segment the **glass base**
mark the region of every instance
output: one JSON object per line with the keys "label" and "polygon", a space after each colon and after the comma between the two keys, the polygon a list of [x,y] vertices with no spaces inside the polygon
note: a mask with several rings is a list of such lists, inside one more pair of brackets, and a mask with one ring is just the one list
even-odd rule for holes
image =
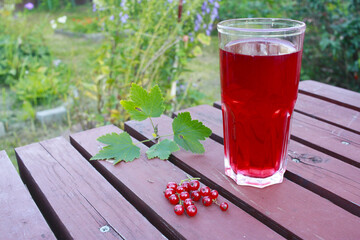
{"label": "glass base", "polygon": [[283,181],[283,177],[285,172],[285,168],[282,168],[275,172],[272,176],[264,178],[259,178],[251,177],[240,174],[236,174],[231,168],[232,167],[226,167],[225,170],[225,174],[235,181],[238,185],[249,186],[260,188],[263,188],[272,185],[280,183]]}

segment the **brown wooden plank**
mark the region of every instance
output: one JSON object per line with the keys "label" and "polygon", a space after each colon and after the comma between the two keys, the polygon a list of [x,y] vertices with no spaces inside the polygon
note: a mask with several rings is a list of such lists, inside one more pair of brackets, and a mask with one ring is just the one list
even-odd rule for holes
{"label": "brown wooden plank", "polygon": [[321,121],[315,119],[296,112],[294,112],[291,133],[291,138],[303,144],[325,153],[360,168],[360,135]]}
{"label": "brown wooden plank", "polygon": [[[42,211],[55,233],[58,239],[147,239],[162,238],[162,234],[153,226],[125,199],[120,194],[62,137],[58,137],[50,140],[32,144],[22,147],[16,149],[20,172],[35,200],[41,208]],[[109,231],[103,232],[99,229],[104,226],[109,226]]]}
{"label": "brown wooden plank", "polygon": [[[234,181],[224,175],[223,145],[209,139],[203,142],[205,149],[205,155],[197,155],[181,150],[173,154],[171,161],[178,166],[191,174],[200,176],[206,184],[213,188],[217,188],[223,196],[250,213],[255,209],[291,231],[299,237],[307,239],[357,239],[360,235],[360,230],[353,227],[360,224],[360,219],[357,217],[316,194],[286,179],[282,184],[275,185],[262,189],[240,186],[236,185]],[[131,121],[125,124],[126,130],[139,140],[151,138],[152,129],[150,121],[137,122]],[[162,116],[161,118],[153,119],[154,124],[159,124],[159,135],[166,135],[172,133],[171,122],[167,116]]]}
{"label": "brown wooden plank", "polygon": [[328,123],[347,130],[355,133],[360,134],[360,112],[355,110],[344,107],[331,103],[327,101],[316,98],[303,94],[298,94],[298,98],[295,107],[295,111]]}
{"label": "brown wooden plank", "polygon": [[[286,176],[293,181],[328,199],[336,204],[360,217],[360,178],[359,169],[323,153],[306,146],[295,141],[291,140],[289,147],[289,154],[293,157],[293,161],[288,160],[288,170]],[[221,143],[223,142],[223,132],[222,125],[221,110],[215,108],[207,105],[203,105],[183,110],[184,111],[189,111],[194,119],[202,121],[213,130],[213,135],[218,137],[213,139]],[[292,127],[297,127],[294,123]],[[221,138],[221,141],[216,140]]]}
{"label": "brown wooden plank", "polygon": [[[184,215],[178,217],[173,211],[173,205],[170,205],[163,195],[167,182],[172,181],[179,182],[186,177],[186,173],[181,170],[168,161],[157,159],[146,160],[145,153],[148,148],[145,145],[139,144],[141,151],[141,157],[130,163],[121,163],[115,166],[108,162],[104,161],[92,161],[93,165],[123,194],[146,216],[152,223],[156,224],[158,228],[167,233],[165,235],[171,239],[177,238],[196,239],[202,239],[206,237],[213,239],[238,239],[242,238],[251,239],[282,239],[279,235],[254,218],[249,215],[242,210],[231,203],[227,212],[222,212],[217,206],[205,207],[199,203],[195,205],[198,207],[198,213],[195,217],[191,218]],[[71,143],[88,159],[99,151],[99,147],[105,146],[95,139],[104,134],[114,132],[119,133],[123,131],[114,126],[110,125],[70,135]],[[223,199],[220,195],[219,199]]]}
{"label": "brown wooden plank", "polygon": [[50,228],[41,214],[35,203],[32,199],[28,191],[22,182],[19,175],[7,155],[5,151],[0,151],[0,217],[1,215],[0,224],[0,239],[15,239],[19,240],[38,239],[56,239]]}
{"label": "brown wooden plank", "polygon": [[333,86],[323,83],[311,80],[307,80],[305,81],[301,81],[299,85],[299,93],[301,93],[321,99],[330,102],[349,108],[353,109],[360,112],[360,93],[337,87]]}

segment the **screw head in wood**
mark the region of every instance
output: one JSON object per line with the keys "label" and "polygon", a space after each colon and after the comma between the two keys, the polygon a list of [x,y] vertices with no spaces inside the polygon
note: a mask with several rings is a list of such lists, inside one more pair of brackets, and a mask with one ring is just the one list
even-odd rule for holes
{"label": "screw head in wood", "polygon": [[110,231],[110,227],[106,225],[104,227],[103,225],[100,229],[100,231],[104,233]]}

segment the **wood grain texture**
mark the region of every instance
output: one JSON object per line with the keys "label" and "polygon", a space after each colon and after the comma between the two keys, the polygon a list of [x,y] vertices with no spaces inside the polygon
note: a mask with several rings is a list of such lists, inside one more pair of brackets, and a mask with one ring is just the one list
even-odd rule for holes
{"label": "wood grain texture", "polygon": [[[360,180],[359,169],[321,152],[292,140],[291,139],[288,150],[289,156],[286,176],[295,182],[328,199],[336,204],[360,217]],[[207,105],[203,105],[183,110],[190,112],[193,118],[206,122],[206,125],[213,130],[213,135],[218,137],[213,139],[223,144],[223,134],[221,114],[221,110]],[[297,126],[293,123],[293,128]]]}
{"label": "wood grain texture", "polygon": [[[229,205],[229,211],[223,213],[217,206],[205,207],[200,203],[196,203],[198,210],[198,214],[192,218],[187,217],[186,215],[178,216],[173,212],[173,206],[164,197],[163,192],[165,189],[167,182],[172,181],[179,182],[186,177],[186,173],[181,170],[168,161],[161,160],[156,158],[149,160],[145,157],[145,153],[148,148],[140,143],[141,153],[141,157],[130,163],[123,162],[115,166],[108,162],[104,161],[91,161],[98,170],[123,194],[153,223],[170,239],[240,239],[244,238],[249,239],[282,239],[279,235],[245,212],[231,203]],[[99,147],[105,146],[95,139],[104,134],[113,132],[120,133],[121,130],[111,125],[102,127],[71,135],[71,143],[88,159],[99,151]],[[220,195],[219,200],[224,199]]]}
{"label": "wood grain texture", "polygon": [[291,139],[295,140],[303,144],[325,153],[357,167],[360,167],[360,135],[321,121],[315,119],[296,112],[294,112],[293,117],[291,133]]}
{"label": "wood grain texture", "polygon": [[[56,138],[18,148],[15,150],[18,158],[20,172],[22,176],[42,211],[48,220],[58,239],[147,239],[162,238],[161,234],[92,167],[63,137]],[[101,226],[108,226],[110,230],[107,232],[100,232]]]}
{"label": "wood grain texture", "polygon": [[1,215],[0,224],[0,239],[15,239],[19,240],[36,239],[56,239],[49,227],[26,188],[22,182],[19,175],[7,155],[5,151],[0,151],[0,217]]}
{"label": "wood grain texture", "polygon": [[299,93],[301,93],[321,99],[330,102],[358,111],[360,111],[360,94],[349,90],[333,86],[323,83],[311,80],[307,80],[305,81],[301,81],[299,85]]}
{"label": "wood grain texture", "polygon": [[340,106],[330,102],[316,98],[303,94],[298,94],[298,98],[295,107],[295,111],[328,123],[355,133],[360,134],[360,112],[355,110]]}
{"label": "wood grain texture", "polygon": [[[286,179],[282,184],[274,185],[264,189],[259,189],[248,187],[238,186],[235,182],[224,175],[223,150],[223,146],[213,140],[209,139],[203,142],[205,149],[205,155],[197,155],[181,150],[173,154],[171,161],[176,165],[193,175],[200,176],[207,185],[218,190],[224,196],[237,205],[260,219],[265,216],[273,221],[278,223],[301,238],[308,239],[358,239],[360,235],[360,230],[353,227],[360,224],[360,218],[357,217],[316,194]],[[127,131],[140,140],[147,138],[151,138],[152,127],[149,121],[140,122],[128,121],[125,126]],[[171,121],[168,117],[162,116],[161,118],[153,119],[154,123],[159,125],[159,135],[165,135],[171,133]],[[269,219],[263,219],[265,224]]]}

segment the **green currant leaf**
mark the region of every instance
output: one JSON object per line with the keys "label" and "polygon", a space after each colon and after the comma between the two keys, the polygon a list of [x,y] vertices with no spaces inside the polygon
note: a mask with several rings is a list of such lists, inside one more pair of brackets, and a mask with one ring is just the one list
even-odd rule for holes
{"label": "green currant leaf", "polygon": [[133,82],[130,92],[130,100],[121,100],[120,103],[130,115],[133,120],[141,121],[146,119],[149,117],[160,117],[163,112],[164,112],[165,108],[163,104],[164,100],[161,94],[160,88],[156,85],[148,92],[140,86],[134,83]]}
{"label": "green currant leaf", "polygon": [[100,142],[107,144],[109,146],[106,146],[95,155],[89,160],[99,160],[114,159],[114,165],[122,161],[128,162],[132,161],[140,156],[140,148],[133,144],[129,134],[125,132],[118,134],[114,133],[108,134],[102,136],[97,139]]}
{"label": "green currant leaf", "polygon": [[199,140],[204,140],[211,135],[212,131],[197,120],[192,120],[189,112],[184,112],[179,114],[173,121],[172,126],[174,134],[174,141],[186,150],[188,150],[194,153],[204,153],[205,149]]}
{"label": "green currant leaf", "polygon": [[149,159],[151,159],[157,157],[163,160],[165,160],[169,158],[170,154],[179,150],[180,150],[179,146],[173,141],[168,139],[165,139],[161,141],[149,148],[146,153]]}

